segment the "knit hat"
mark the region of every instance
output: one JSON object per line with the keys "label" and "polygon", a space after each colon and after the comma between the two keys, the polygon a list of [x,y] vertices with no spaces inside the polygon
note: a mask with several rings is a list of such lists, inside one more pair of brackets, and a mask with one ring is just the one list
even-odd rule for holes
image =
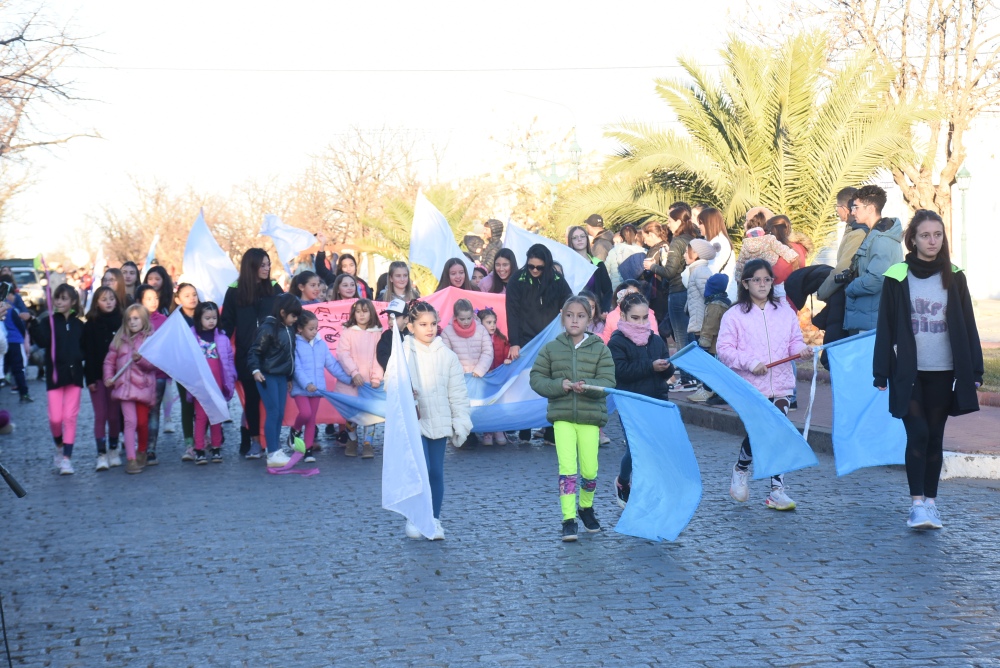
{"label": "knit hat", "polygon": [[585,224],[586,226],[595,227],[604,227],[604,222],[603,218],[600,214],[596,214],[596,213],[591,215],[586,219]]}
{"label": "knit hat", "polygon": [[494,219],[489,219],[484,224],[489,227],[492,233],[493,239],[499,241],[503,235],[504,225],[500,220]]}
{"label": "knit hat", "polygon": [[726,274],[718,273],[713,275],[707,280],[705,288],[705,297],[710,298],[717,294],[726,293],[728,286],[729,278]]}
{"label": "knit hat", "polygon": [[711,260],[715,258],[720,248],[718,243],[711,243],[703,239],[697,238],[690,241],[689,245],[698,255],[700,259],[707,260]]}

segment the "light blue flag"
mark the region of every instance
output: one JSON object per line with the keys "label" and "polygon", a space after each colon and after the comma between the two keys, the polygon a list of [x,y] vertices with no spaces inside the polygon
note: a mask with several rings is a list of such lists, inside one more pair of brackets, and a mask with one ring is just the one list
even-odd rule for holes
{"label": "light blue flag", "polygon": [[795,427],[771,402],[749,383],[693,342],[671,357],[674,365],[686,371],[708,385],[728,402],[741,418],[750,440],[753,456],[753,479],[760,479],[816,465],[818,461],[812,449]]}
{"label": "light blue flag", "polygon": [[633,462],[631,489],[627,505],[615,528],[616,532],[655,541],[676,539],[693,517],[702,497],[702,483],[699,467],[678,408],[672,403],[618,390],[607,389],[614,399],[626,433]]}
{"label": "light blue flag", "polygon": [[584,288],[596,269],[596,265],[588,261],[564,243],[531,232],[508,222],[505,233],[503,246],[513,251],[521,267],[524,263],[527,251],[533,244],[542,244],[548,248],[552,254],[553,260],[562,266],[564,275],[573,293],[577,293]]}
{"label": "light blue flag", "polygon": [[284,224],[278,216],[273,214],[266,214],[259,234],[270,237],[274,245],[280,261],[285,268],[290,279],[293,275],[290,264],[303,251],[317,243],[314,235],[306,231]]}
{"label": "light blue flag", "polygon": [[410,239],[409,260],[410,264],[418,264],[428,268],[435,277],[440,276],[448,259],[459,258],[465,263],[468,277],[472,276],[474,263],[465,256],[456,241],[448,220],[427,199],[422,193],[418,191],[415,207]]}
{"label": "light blue flag", "polygon": [[825,346],[829,359],[833,404],[833,444],[837,474],[844,475],[860,468],[904,463],[906,436],[902,421],[892,416],[889,410],[888,392],[879,390],[873,386],[872,363],[874,352],[875,331],[873,330]]}
{"label": "light blue flag", "polygon": [[193,284],[197,290],[201,301],[213,301],[221,306],[228,286],[237,280],[238,273],[230,258],[215,240],[204,219],[202,209],[193,225],[186,243],[183,258],[183,279]]}
{"label": "light blue flag", "polygon": [[155,250],[160,237],[158,232],[154,234],[154,235],[143,266],[144,276],[148,276],[150,270],[152,266],[152,263],[155,257]]}
{"label": "light blue flag", "polygon": [[319,394],[326,398],[347,421],[355,423],[361,426],[370,426],[383,422],[387,412],[385,386],[383,385],[376,389],[367,384],[357,388],[357,396],[326,390],[319,390]]}

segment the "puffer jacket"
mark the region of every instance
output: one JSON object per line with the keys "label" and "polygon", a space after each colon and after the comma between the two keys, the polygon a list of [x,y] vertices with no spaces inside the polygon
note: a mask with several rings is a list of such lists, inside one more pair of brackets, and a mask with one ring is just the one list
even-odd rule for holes
{"label": "puffer jacket", "polygon": [[463,367],[464,373],[474,373],[480,377],[484,376],[490,369],[494,354],[493,343],[490,336],[485,327],[475,318],[473,322],[474,333],[468,338],[462,336],[455,330],[453,321],[442,331],[441,336],[446,346],[455,353]]}
{"label": "puffer jacket", "polygon": [[[328,389],[324,371],[329,371],[339,383],[350,384],[351,378],[335,358],[324,341],[318,335],[312,341],[308,341],[300,335],[296,335],[295,344],[295,367],[291,392],[291,396],[319,396],[319,391]],[[309,384],[314,384],[318,389],[314,392],[310,392],[305,389]]]}
{"label": "puffer jacket", "polygon": [[623,279],[619,271],[620,264],[633,255],[638,254],[642,254],[645,258],[645,249],[641,246],[633,244],[627,244],[623,242],[612,247],[607,256],[605,263],[613,289],[622,283]]}
{"label": "puffer jacket", "polygon": [[768,364],[800,353],[808,346],[804,344],[797,314],[782,298],[778,304],[767,303],[763,310],[752,304],[749,312],[744,313],[742,305],[736,304],[723,315],[717,345],[717,358],[769,398],[789,396],[796,385],[790,362],[781,364],[767,370],[765,374],[758,376],[750,372],[759,364]]}
{"label": "puffer jacket", "polygon": [[337,349],[337,357],[347,375],[352,377],[356,374],[360,374],[366,384],[377,380],[380,384],[384,376],[384,370],[378,362],[376,354],[378,344],[383,331],[379,328],[363,329],[357,326],[342,330]]}
{"label": "puffer jacket", "polygon": [[700,259],[688,265],[689,273],[687,289],[688,295],[686,307],[689,314],[689,322],[687,330],[690,333],[698,333],[702,329],[705,312],[705,287],[708,280],[713,274],[708,261]]}
{"label": "puffer jacket", "polygon": [[885,272],[903,259],[902,245],[903,229],[901,221],[896,218],[883,218],[872,230],[864,240],[856,253],[852,264],[856,277],[845,287],[846,301],[845,305],[844,328],[848,330],[871,330],[876,328]]}
{"label": "puffer jacket", "polygon": [[[155,402],[156,394],[156,368],[143,357],[131,364],[115,383],[112,389],[112,398],[121,401],[131,401],[152,406]],[[107,383],[132,357],[133,353],[137,352],[147,337],[140,332],[129,341],[124,339],[118,349],[110,348],[103,364],[103,380]]]}
{"label": "puffer jacket", "polygon": [[669,294],[685,292],[685,288],[681,276],[685,268],[685,253],[690,242],[694,237],[689,234],[680,234],[674,236],[668,247],[668,252],[658,262],[653,264],[652,271],[661,281],[661,288]]}
{"label": "puffer jacket", "polygon": [[283,376],[290,378],[294,375],[294,335],[291,328],[283,326],[274,316],[268,316],[257,330],[247,355],[247,367],[250,372],[259,371],[264,374]]}
{"label": "puffer jacket", "polygon": [[[214,342],[222,372],[222,384],[220,388],[227,402],[231,399],[234,393],[237,374],[232,344],[225,332],[217,328],[215,332]],[[190,329],[204,352],[209,344],[201,339],[194,327]],[[193,395],[188,392],[188,401],[193,401]],[[157,378],[161,377],[158,370]]]}
{"label": "puffer jacket", "polygon": [[650,331],[647,343],[641,346],[636,344],[621,332],[617,330],[612,336],[608,346],[614,362],[617,388],[623,390],[662,400],[668,400],[668,388],[667,381],[673,373],[673,367],[669,366],[667,370],[660,372],[653,371],[652,363],[656,360],[669,358],[669,352],[662,338]]}
{"label": "puffer jacket", "polygon": [[577,349],[567,334],[563,333],[542,348],[530,372],[530,386],[536,393],[548,399],[547,416],[548,422],[562,421],[603,427],[608,419],[605,393],[599,390],[587,390],[581,394],[564,391],[562,384],[565,378],[572,382],[583,381],[587,384],[603,387],[615,387],[615,366],[611,353],[598,335],[588,335]]}
{"label": "puffer jacket", "polygon": [[403,340],[412,385],[417,405],[421,433],[425,438],[433,439],[450,437],[455,445],[462,445],[472,431],[471,410],[462,367],[456,355],[437,337],[428,345],[418,342],[412,335]]}
{"label": "puffer jacket", "polygon": [[122,315],[117,309],[108,314],[99,313],[85,322],[83,329],[83,348],[85,364],[85,381],[87,385],[93,385],[103,380],[103,365],[111,343],[117,330],[122,326]]}
{"label": "puffer jacket", "polygon": [[717,342],[721,327],[722,316],[732,307],[727,294],[723,292],[710,298],[706,298],[705,303],[704,317],[698,343],[701,348],[714,355],[717,353]]}

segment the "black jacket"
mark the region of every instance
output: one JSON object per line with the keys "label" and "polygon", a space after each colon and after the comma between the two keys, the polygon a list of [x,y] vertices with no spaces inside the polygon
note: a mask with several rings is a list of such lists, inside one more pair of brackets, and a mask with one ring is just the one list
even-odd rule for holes
{"label": "black jacket", "polygon": [[602,260],[596,265],[597,269],[588,282],[587,289],[591,290],[597,298],[598,304],[603,314],[611,311],[613,299],[611,280],[605,264]]}
{"label": "black jacket", "polygon": [[382,334],[376,348],[376,359],[383,370],[387,369],[388,363],[391,357],[392,342],[391,335],[394,330],[399,332],[400,340],[403,340],[409,333],[408,329],[399,330],[390,326]]}
{"label": "black jacket", "polygon": [[[913,386],[917,376],[916,345],[911,323],[911,303],[905,262],[890,267],[883,284],[876,334],[873,364],[874,386],[884,388],[888,382],[890,413],[900,419],[907,414]],[[965,274],[955,270],[948,292],[946,317],[954,364],[955,383],[949,415],[956,416],[977,411],[979,407],[976,383],[982,383],[984,368],[982,351]]]}
{"label": "black jacket", "polygon": [[82,345],[85,365],[85,378],[87,386],[103,381],[103,363],[115,334],[122,325],[122,315],[117,309],[109,314],[99,314],[87,320],[83,327]]}
{"label": "black jacket", "polygon": [[257,331],[247,356],[246,366],[250,372],[259,371],[264,374],[291,377],[294,371],[295,335],[292,328],[283,326],[274,316],[268,316]]}
{"label": "black jacket", "polygon": [[258,328],[271,313],[276,299],[283,291],[277,283],[272,280],[272,295],[259,298],[254,305],[240,306],[237,302],[238,292],[237,283],[231,284],[226,292],[223,303],[218,328],[234,338],[234,352],[235,364],[238,372],[242,372],[241,367],[245,366],[248,353]]}
{"label": "black jacket", "polygon": [[[82,343],[84,335],[84,323],[73,314],[68,318],[56,312],[52,318],[55,331],[55,365],[53,363],[51,347],[52,343],[52,332],[48,317],[39,318],[32,321],[29,329],[33,342],[45,350],[46,388],[50,390],[73,385],[80,387],[84,386],[84,352]],[[53,365],[58,379],[53,378]],[[100,364],[103,366],[103,357]]]}
{"label": "black jacket", "polygon": [[508,336],[511,346],[524,346],[536,335],[546,328],[559,313],[566,299],[571,296],[572,292],[566,280],[557,274],[553,274],[553,283],[546,292],[538,279],[531,278],[526,269],[522,268],[507,282],[506,303]]}
{"label": "black jacket", "polygon": [[615,364],[616,388],[661,400],[668,400],[668,388],[667,381],[673,373],[672,365],[664,372],[653,372],[652,361],[659,359],[667,359],[670,355],[662,338],[650,332],[650,337],[646,346],[638,346],[620,331],[615,331],[610,338],[608,346]]}

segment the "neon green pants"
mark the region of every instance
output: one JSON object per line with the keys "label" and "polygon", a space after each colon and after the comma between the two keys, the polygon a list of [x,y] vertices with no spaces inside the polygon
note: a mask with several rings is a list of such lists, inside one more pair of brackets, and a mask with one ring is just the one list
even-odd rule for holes
{"label": "neon green pants", "polygon": [[592,508],[598,469],[599,427],[595,425],[576,424],[564,421],[556,421],[553,425],[559,468],[559,479],[560,501],[564,521],[576,518],[576,506],[577,476],[578,468],[582,479],[579,492],[579,504],[581,508]]}

